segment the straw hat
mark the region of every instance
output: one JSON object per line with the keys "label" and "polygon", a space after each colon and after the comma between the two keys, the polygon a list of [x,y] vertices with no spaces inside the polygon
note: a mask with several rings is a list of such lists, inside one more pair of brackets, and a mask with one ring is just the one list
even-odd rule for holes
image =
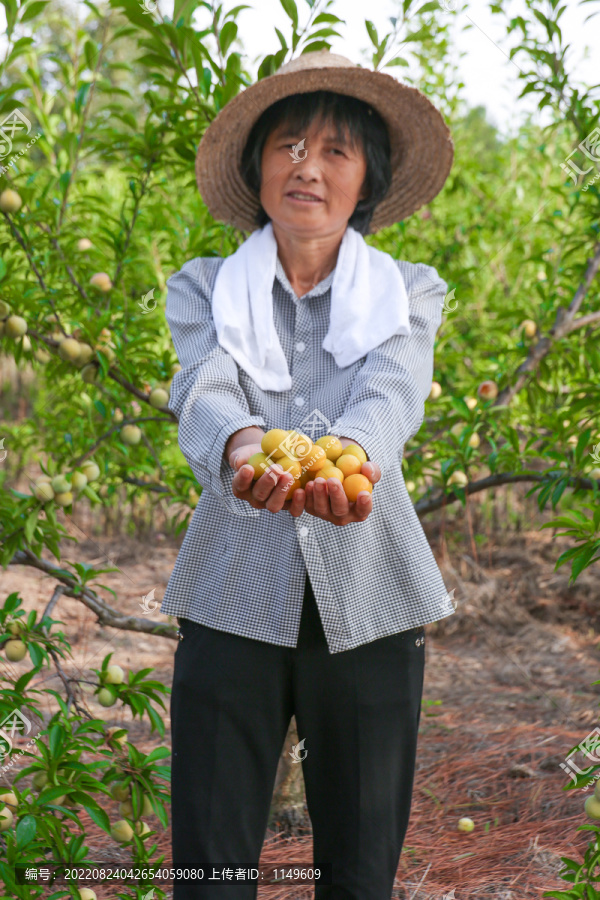
{"label": "straw hat", "polygon": [[453,159],[453,145],[449,129],[440,113],[424,94],[389,75],[358,66],[345,57],[322,50],[301,55],[284,65],[273,74],[258,81],[230,100],[205,131],[198,149],[195,169],[198,188],[212,216],[246,231],[256,231],[255,217],[260,205],[258,197],[245,184],[240,171],[242,153],[252,127],[265,109],[280,99],[295,93],[327,90],[355,97],[368,103],[380,114],[388,128],[391,149],[392,181],[388,193],[375,209],[371,223],[372,232],[402,220],[433,199],[440,191],[449,173]]}

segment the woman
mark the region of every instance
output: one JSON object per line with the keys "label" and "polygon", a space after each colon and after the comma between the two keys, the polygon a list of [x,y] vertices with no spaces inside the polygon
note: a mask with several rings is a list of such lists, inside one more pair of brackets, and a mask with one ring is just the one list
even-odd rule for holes
{"label": "woman", "polygon": [[[276,772],[291,717],[295,715],[316,863],[332,877],[314,888],[316,900],[389,900],[410,812],[424,669],[424,625],[455,612],[405,487],[401,467],[404,443],[420,429],[433,372],[433,348],[447,286],[431,266],[396,259],[367,245],[361,235],[401,220],[439,193],[452,164],[452,143],[442,116],[419,91],[325,51],[303,55],[233,98],[214,120],[200,143],[196,168],[199,189],[213,217],[253,233],[229,258],[195,258],[169,279],[166,313],[182,368],[173,379],[169,408],[179,417],[179,445],[203,490],[167,587],[160,611],[177,617],[180,627],[171,698],[173,866],[206,870],[213,882],[175,884],[174,900],[210,897],[247,899],[256,897],[257,886],[238,873],[257,866],[265,835]],[[293,477],[277,462],[255,482],[249,461],[267,431],[275,428],[299,432],[313,439],[330,434],[365,451],[361,471],[375,487],[349,503],[338,480],[318,478],[290,493]]]}

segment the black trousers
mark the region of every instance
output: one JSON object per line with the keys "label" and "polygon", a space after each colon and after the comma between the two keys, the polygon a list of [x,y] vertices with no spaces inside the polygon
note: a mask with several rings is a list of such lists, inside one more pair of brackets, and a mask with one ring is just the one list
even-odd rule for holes
{"label": "black trousers", "polygon": [[[302,765],[308,811],[312,826],[315,864],[332,863],[332,885],[315,885],[315,900],[390,900],[410,813],[424,672],[424,628],[401,632],[334,655],[328,651],[314,595],[307,576],[297,648],[284,647],[212,629],[183,618],[178,619],[183,637],[176,648],[170,705],[172,737],[172,838],[173,868],[225,867],[257,867],[266,832],[277,768],[292,715],[296,717]],[[256,883],[234,881],[227,884],[174,884],[173,900],[254,900],[258,893]]]}

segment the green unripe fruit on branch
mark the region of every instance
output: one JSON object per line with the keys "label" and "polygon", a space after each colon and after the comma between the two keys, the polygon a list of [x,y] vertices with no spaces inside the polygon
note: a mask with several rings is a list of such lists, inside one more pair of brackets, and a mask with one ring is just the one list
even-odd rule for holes
{"label": "green unripe fruit on branch", "polygon": [[97,480],[100,474],[100,470],[96,463],[90,460],[89,460],[81,466],[81,472],[86,476],[88,483]]}
{"label": "green unripe fruit on branch", "polygon": [[18,800],[14,791],[4,792],[5,793],[0,794],[0,803],[5,804],[11,808],[11,809],[16,810],[18,805]]}
{"label": "green unripe fruit on branch", "polygon": [[17,635],[22,634],[26,629],[26,625],[24,620],[22,618],[15,620],[11,621],[6,625],[6,629],[10,634]]}
{"label": "green unripe fruit on branch", "polygon": [[79,900],[97,900],[97,895],[92,889],[88,888],[79,888],[78,891],[79,896]]}
{"label": "green unripe fruit on branch", "polygon": [[43,347],[38,347],[34,352],[34,356],[37,361],[41,363],[46,363],[52,358],[49,352]]}
{"label": "green unripe fruit on branch", "polygon": [[133,836],[133,830],[130,824],[124,820],[120,820],[113,824],[110,831],[111,836],[117,843],[124,843],[130,841]]}
{"label": "green unripe fruit on branch", "polygon": [[169,398],[169,393],[165,390],[161,388],[156,388],[150,393],[149,402],[154,408],[163,409],[168,406]]}
{"label": "green unripe fruit on branch", "polygon": [[20,640],[16,639],[14,640],[10,640],[4,644],[4,648],[6,657],[9,661],[14,662],[20,661],[25,657],[27,650],[26,644]]}
{"label": "green unripe fruit on branch", "polygon": [[123,802],[128,800],[130,794],[129,787],[122,784],[116,783],[111,789],[111,796],[116,800]]}
{"label": "green unripe fruit on branch", "polygon": [[109,364],[113,363],[116,357],[113,347],[107,344],[97,344],[95,347],[96,350],[101,352],[107,357]]}
{"label": "green unripe fruit on branch", "polygon": [[59,474],[54,477],[51,482],[52,489],[57,493],[62,493],[70,490],[70,484],[64,475]]}
{"label": "green unripe fruit on branch", "polygon": [[78,250],[82,251],[86,251],[92,248],[93,246],[92,242],[87,238],[82,238],[78,241],[77,246]]}
{"label": "green unripe fruit on branch", "polygon": [[59,357],[65,361],[73,363],[77,361],[80,355],[80,348],[81,346],[78,341],[73,338],[65,338],[59,343],[58,350]]}
{"label": "green unripe fruit on branch", "polygon": [[0,319],[4,319],[9,315],[11,308],[7,302],[3,300],[0,300]]}
{"label": "green unripe fruit on branch", "polygon": [[107,273],[100,272],[93,275],[90,280],[90,284],[95,287],[104,292],[109,291],[112,287],[111,279]]}
{"label": "green unripe fruit on branch", "polygon": [[489,380],[483,382],[478,386],[477,393],[480,398],[484,400],[495,400],[498,395],[498,389],[497,384],[493,381]]}
{"label": "green unripe fruit on branch", "polygon": [[119,803],[119,813],[126,818],[133,818],[133,807],[132,803],[130,799],[127,799]]}
{"label": "green unripe fruit on branch", "polygon": [[88,384],[97,384],[101,381],[99,368],[97,364],[85,364],[81,370],[81,377],[84,382]]}
{"label": "green unripe fruit on branch", "polygon": [[123,683],[125,672],[119,665],[114,664],[107,667],[104,676],[104,682],[107,684],[119,684]]}
{"label": "green unripe fruit on branch", "polygon": [[36,499],[43,503],[48,502],[54,498],[56,494],[49,483],[44,482],[35,486],[34,495]]}
{"label": "green unripe fruit on branch", "polygon": [[15,315],[10,315],[5,322],[5,334],[9,337],[17,338],[23,336],[27,331],[27,321],[22,317]]}
{"label": "green unripe fruit on branch", "polygon": [[464,488],[468,483],[468,476],[463,472],[459,470],[453,472],[448,481],[448,485],[455,484]]}
{"label": "green unripe fruit on branch", "polygon": [[132,424],[127,424],[120,431],[121,438],[124,443],[130,445],[136,445],[140,442],[142,434],[141,430],[139,427]]}
{"label": "green unripe fruit on branch", "polygon": [[71,505],[73,501],[73,494],[70,490],[65,492],[57,493],[54,498],[56,504],[64,508]]}
{"label": "green unripe fruit on branch", "polygon": [[596,819],[600,819],[600,801],[595,795],[591,795],[585,800],[584,808],[586,815],[590,818]]}
{"label": "green unripe fruit on branch", "polygon": [[76,361],[77,366],[81,367],[87,364],[94,357],[95,353],[94,349],[90,345],[86,343],[79,343],[80,350],[79,355]]}
{"label": "green unripe fruit on branch", "polygon": [[153,815],[155,814],[150,797],[144,793],[143,797],[142,810],[142,815]]}
{"label": "green unripe fruit on branch", "polygon": [[4,807],[0,812],[0,832],[6,831],[12,827],[14,819],[13,813],[11,811],[8,807]]}
{"label": "green unripe fruit on branch", "polygon": [[113,688],[108,687],[104,687],[98,692],[97,697],[99,703],[104,707],[110,707],[116,703],[117,695]]}
{"label": "green unripe fruit on branch", "polygon": [[19,194],[15,191],[11,189],[5,189],[0,195],[0,209],[4,212],[13,213],[19,210],[22,204],[22,200]]}
{"label": "green unripe fruit on branch", "polygon": [[[121,745],[125,744],[127,740],[127,733],[123,734],[118,737],[114,737],[117,731],[122,731],[123,729],[119,727],[112,727],[107,730],[107,742],[113,741]],[[117,799],[127,799],[128,793],[126,797],[115,798]]]}
{"label": "green unripe fruit on branch", "polygon": [[86,476],[83,472],[77,471],[72,474],[71,480],[71,484],[74,489],[80,490],[86,486],[88,480]]}
{"label": "green unripe fruit on branch", "polygon": [[33,788],[38,791],[42,789],[46,784],[48,780],[48,774],[44,771],[39,771],[33,776],[32,783]]}

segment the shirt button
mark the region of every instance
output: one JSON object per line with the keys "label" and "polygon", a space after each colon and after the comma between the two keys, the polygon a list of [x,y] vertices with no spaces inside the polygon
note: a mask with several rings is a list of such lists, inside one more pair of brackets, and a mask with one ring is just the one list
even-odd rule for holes
{"label": "shirt button", "polygon": [[299,353],[304,351],[306,346],[304,342],[301,341],[296,343],[296,349]]}
{"label": "shirt button", "polygon": [[308,529],[306,526],[302,526],[299,530],[299,532],[300,536],[305,537],[308,533]]}
{"label": "shirt button", "polygon": [[300,406],[304,405],[305,401],[303,397],[299,396],[298,396],[294,398],[295,405]]}

